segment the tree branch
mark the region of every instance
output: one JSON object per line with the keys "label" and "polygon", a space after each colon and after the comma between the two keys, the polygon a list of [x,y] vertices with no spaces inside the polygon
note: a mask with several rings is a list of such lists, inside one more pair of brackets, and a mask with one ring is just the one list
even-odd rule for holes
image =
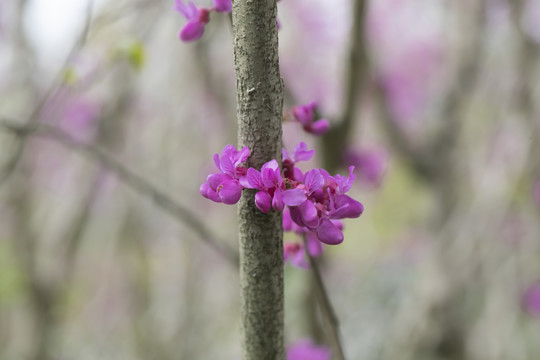
{"label": "tree branch", "polygon": [[[282,133],[283,87],[279,69],[277,15],[276,0],[250,0],[248,1],[234,1],[232,14],[235,70],[237,94],[238,135],[240,146],[248,146],[251,151],[251,155],[247,162],[247,166],[260,169],[263,164],[273,159],[281,160]],[[239,221],[241,308],[242,318],[243,360],[281,360],[285,358],[283,331],[284,322],[282,216],[281,212],[272,211],[265,215],[254,206],[254,190],[244,190],[238,207]]]}
{"label": "tree branch", "polygon": [[[306,251],[310,264],[315,286],[315,294],[319,303],[326,332],[330,342],[335,359],[340,360],[346,360],[340,338],[339,321],[331,303],[322,278],[318,265],[317,260],[310,255],[308,250]],[[305,247],[307,248],[307,240],[304,238]]]}
{"label": "tree branch", "polygon": [[355,0],[353,12],[353,22],[351,32],[352,37],[349,50],[348,59],[348,64],[345,75],[344,90],[344,98],[343,111],[338,122],[331,127],[329,132],[322,137],[323,155],[323,164],[324,168],[332,173],[339,168],[342,163],[342,156],[353,134],[353,128],[360,91],[365,87],[367,79],[367,74],[368,62],[366,49],[365,36],[366,0]]}
{"label": "tree branch", "polygon": [[41,137],[52,140],[72,150],[77,151],[98,161],[111,171],[123,182],[138,192],[152,199],[155,203],[189,228],[211,247],[226,258],[232,265],[237,266],[238,260],[236,253],[223,242],[215,238],[201,220],[190,210],[182,205],[173,200],[167,195],[155,187],[148,181],[135,173],[129,169],[105,151],[94,145],[80,143],[72,138],[69,134],[53,126],[41,124],[23,125],[17,125],[4,121],[0,121],[0,127],[17,135],[21,140],[31,136]]}

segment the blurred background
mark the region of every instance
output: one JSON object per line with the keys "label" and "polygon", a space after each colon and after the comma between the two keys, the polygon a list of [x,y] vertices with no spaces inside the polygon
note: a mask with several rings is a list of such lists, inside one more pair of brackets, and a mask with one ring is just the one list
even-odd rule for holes
{"label": "blurred background", "polygon": [[[235,250],[237,238],[236,207],[213,203],[201,197],[198,188],[214,167],[212,156],[227,144],[236,144],[236,106],[231,29],[228,15],[213,13],[200,41],[182,44],[177,35],[186,20],[173,10],[174,1],[0,0],[0,358],[9,360],[98,359],[238,359],[240,355],[238,274],[228,255]],[[540,0],[282,0],[278,5],[281,68],[286,89],[285,112],[295,105],[318,101],[318,114],[331,120],[332,130],[321,138],[305,133],[296,122],[284,122],[284,144],[290,151],[300,140],[317,149],[316,157],[302,169],[323,165],[331,172],[345,173],[348,165],[356,165],[357,181],[352,195],[366,206],[362,218],[345,221],[345,243],[324,249],[322,274],[338,316],[347,359],[414,360],[523,360],[540,358],[540,142],[539,91]],[[309,271],[285,265],[286,343],[308,337],[325,344]],[[196,0],[197,5],[211,7],[210,0]],[[296,241],[294,234],[286,234],[286,240]]]}

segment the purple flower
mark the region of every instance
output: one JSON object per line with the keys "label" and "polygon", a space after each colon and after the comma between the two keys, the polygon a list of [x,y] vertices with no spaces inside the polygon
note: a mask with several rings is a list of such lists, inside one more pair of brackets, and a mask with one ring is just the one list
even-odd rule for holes
{"label": "purple flower", "polygon": [[303,244],[293,243],[284,243],[284,262],[289,261],[291,265],[301,268],[305,269],[309,269],[309,263],[306,262],[305,257],[305,250]]}
{"label": "purple flower", "polygon": [[304,142],[300,142],[294,149],[291,156],[286,149],[282,148],[282,157],[283,171],[284,177],[300,182],[304,182],[304,176],[300,169],[296,168],[295,165],[297,162],[310,160],[313,157],[315,150],[308,150],[307,146]]}
{"label": "purple flower", "polygon": [[369,149],[363,150],[356,151],[350,150],[345,153],[343,157],[344,164],[355,166],[355,172],[358,176],[361,182],[371,187],[379,186],[381,182],[387,167],[387,159],[388,157],[387,152],[381,149]]}
{"label": "purple flower", "polygon": [[234,178],[238,179],[246,174],[247,170],[243,167],[239,167],[240,164],[245,162],[250,155],[250,151],[248,147],[245,147],[238,151],[235,146],[231,145],[226,145],[222,151],[221,156],[217,154],[214,155],[214,162],[218,168],[221,172],[230,176]]}
{"label": "purple flower", "polygon": [[[313,257],[317,257],[321,255],[323,251],[323,248],[320,240],[319,240],[316,232],[306,227],[299,226],[293,221],[291,217],[290,211],[287,207],[283,212],[283,227],[284,231],[293,231],[305,238],[307,246],[307,250],[309,254]],[[338,220],[331,220],[339,229],[343,229],[343,224]]]}
{"label": "purple flower", "polygon": [[276,160],[271,160],[263,165],[260,172],[252,168],[248,168],[247,175],[240,179],[241,186],[247,188],[260,190],[257,194],[255,203],[258,209],[265,213],[269,212],[271,207],[278,211],[282,211],[285,205],[294,206],[299,205],[306,200],[304,192],[300,189],[286,189]]}
{"label": "purple flower", "polygon": [[312,341],[308,339],[303,339],[294,344],[289,346],[287,350],[287,360],[330,360],[331,352],[329,348],[325,346],[319,346],[315,345]]}
{"label": "purple flower", "polygon": [[201,185],[200,190],[201,195],[215,202],[221,202],[227,204],[234,204],[239,201],[243,188],[239,181],[240,177],[244,176],[247,172],[246,168],[240,166],[240,164],[246,161],[250,154],[249,148],[245,147],[239,151],[232,145],[226,145],[221,154],[214,154],[214,161],[220,173],[211,174],[207,177],[207,181]]}
{"label": "purple flower", "polygon": [[[306,246],[311,256],[319,256],[322,252],[321,242],[333,245],[343,242],[342,224],[339,220],[345,218],[355,218],[360,216],[364,209],[363,205],[346,194],[351,188],[355,180],[354,166],[350,166],[348,176],[337,175],[331,176],[324,169],[312,169],[305,174],[295,168],[295,162],[309,160],[315,151],[307,149],[306,143],[300,143],[294,150],[292,155],[283,149],[284,178],[281,173],[278,162],[274,159],[264,164],[259,170],[252,168],[247,169],[241,165],[248,159],[250,152],[247,146],[238,151],[233,145],[226,145],[220,154],[214,154],[214,162],[220,172],[208,175],[206,182],[201,185],[200,192],[203,196],[213,201],[228,204],[234,204],[240,199],[243,188],[258,190],[255,195],[255,205],[261,212],[268,213],[272,208],[276,211],[284,211],[283,228],[287,231],[294,231],[304,237]],[[285,254],[286,259],[296,253],[293,263],[299,265],[298,248],[289,248]]]}
{"label": "purple flower", "polygon": [[204,31],[204,27],[209,21],[209,16],[210,10],[205,8],[197,8],[194,3],[190,1],[186,6],[182,0],[175,0],[175,5],[174,9],[178,12],[182,14],[188,21],[181,30],[179,34],[180,39],[185,42],[189,42],[197,40],[202,36]]}
{"label": "purple flower", "polygon": [[326,133],[329,129],[330,125],[328,120],[323,118],[316,121],[314,121],[314,111],[317,105],[318,104],[314,101],[310,103],[305,105],[301,105],[293,107],[292,112],[294,119],[300,123],[303,127],[305,131],[315,135],[322,135]]}
{"label": "purple flower", "polygon": [[527,288],[523,295],[522,301],[524,309],[529,313],[534,316],[540,317],[540,281],[533,284]]}
{"label": "purple flower", "polygon": [[214,5],[213,10],[223,13],[228,13],[232,12],[232,1],[230,0],[214,0]]}
{"label": "purple flower", "polygon": [[298,225],[302,227],[306,227],[316,232],[319,240],[327,244],[334,245],[341,243],[343,240],[343,235],[341,229],[332,220],[347,218],[358,218],[363,212],[364,209],[363,204],[344,194],[349,191],[355,179],[354,171],[354,167],[351,166],[347,177],[339,175],[332,177],[324,169],[314,169],[305,174],[305,183],[298,186],[306,192],[307,201],[298,206],[291,206],[290,211],[291,219]]}

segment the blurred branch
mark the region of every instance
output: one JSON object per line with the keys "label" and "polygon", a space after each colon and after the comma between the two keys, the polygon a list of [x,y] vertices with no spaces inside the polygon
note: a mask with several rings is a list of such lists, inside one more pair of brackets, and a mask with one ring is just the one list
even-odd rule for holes
{"label": "blurred branch", "polygon": [[366,0],[355,0],[353,12],[352,37],[348,57],[348,65],[345,77],[344,90],[345,101],[341,118],[340,126],[345,140],[351,137],[351,129],[355,118],[359,94],[360,90],[365,87],[367,76],[367,68],[368,64],[367,57],[365,37]]}
{"label": "blurred branch", "polygon": [[[345,360],[343,349],[340,338],[339,321],[336,315],[323,282],[317,261],[306,251],[310,263],[311,271],[314,281],[314,288],[316,297],[320,306],[319,307],[321,311],[326,333],[329,338],[335,359],[340,360]],[[307,243],[304,237],[304,243],[307,249]]]}
{"label": "blurred branch", "polygon": [[82,153],[100,162],[116,175],[124,183],[140,193],[150,198],[160,207],[168,212],[183,223],[198,235],[211,247],[226,258],[234,266],[238,266],[238,257],[236,253],[223,242],[216,239],[204,224],[192,211],[175,201],[155,187],[150,182],[134,173],[113,157],[97,146],[81,143],[75,140],[68,134],[62,130],[55,127],[43,124],[25,125],[17,125],[4,121],[0,121],[0,127],[17,135],[21,140],[31,136],[46,138],[54,141],[68,148]]}
{"label": "blurred branch", "polygon": [[428,145],[419,147],[414,146],[400,127],[390,109],[390,102],[382,83],[378,81],[374,82],[376,100],[381,116],[381,123],[389,138],[392,145],[405,161],[409,163],[416,173],[429,181],[436,181],[435,177],[445,176],[448,172],[448,161],[439,161],[449,157],[457,142],[462,122],[460,118],[460,113],[469,101],[476,87],[481,68],[484,52],[484,31],[486,23],[485,6],[485,0],[482,0],[477,7],[472,20],[471,19],[472,30],[465,26],[463,38],[467,41],[463,54],[456,72],[455,80],[445,97],[439,117],[444,121],[443,125]]}
{"label": "blurred branch", "polygon": [[[88,3],[85,20],[82,30],[79,35],[65,60],[63,65],[53,79],[51,84],[37,105],[25,121],[25,124],[31,124],[37,122],[40,113],[43,107],[58,90],[62,83],[63,75],[75,54],[83,47],[88,37],[89,28],[90,28],[93,0]],[[4,167],[0,172],[0,187],[7,181],[16,168],[23,154],[25,145],[25,138],[21,137],[16,145],[13,154]]]}
{"label": "blurred branch", "polygon": [[519,73],[517,81],[518,89],[516,96],[517,103],[516,108],[525,116],[527,121],[531,122],[532,125],[540,126],[532,121],[532,116],[535,110],[534,108],[533,89],[535,70],[538,60],[540,51],[540,47],[523,29],[521,22],[521,18],[525,10],[526,2],[522,0],[516,0],[511,3],[511,18],[515,29],[519,38],[518,65]]}
{"label": "blurred branch", "polygon": [[522,115],[524,119],[529,125],[531,131],[532,143],[532,151],[530,152],[529,161],[530,166],[529,173],[530,179],[534,181],[534,178],[540,176],[540,165],[536,155],[540,150],[540,123],[535,120],[536,109],[534,101],[536,72],[540,51],[540,46],[525,32],[521,23],[522,17],[526,10],[527,2],[523,0],[511,1],[511,20],[519,38],[518,62],[517,67],[519,72],[517,79],[517,89],[515,97],[515,107],[517,112]]}
{"label": "blurred branch", "polygon": [[342,164],[342,156],[353,134],[352,132],[358,106],[359,94],[367,82],[368,64],[365,36],[366,0],[354,0],[353,19],[351,33],[352,37],[351,39],[348,57],[348,64],[346,70],[344,86],[344,98],[343,111],[340,116],[340,120],[331,127],[329,132],[322,137],[323,155],[323,167],[332,173]]}

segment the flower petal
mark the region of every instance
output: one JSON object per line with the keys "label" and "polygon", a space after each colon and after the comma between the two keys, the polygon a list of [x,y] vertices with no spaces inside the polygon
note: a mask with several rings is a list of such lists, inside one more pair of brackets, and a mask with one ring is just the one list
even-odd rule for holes
{"label": "flower petal", "polygon": [[231,205],[236,204],[239,200],[241,196],[242,190],[242,186],[235,180],[229,180],[231,181],[226,181],[219,185],[217,192],[219,196],[223,203]]}
{"label": "flower petal", "polygon": [[310,160],[313,156],[315,152],[315,150],[308,150],[307,146],[304,142],[300,142],[294,149],[292,157],[295,162],[304,161],[306,161]]}
{"label": "flower petal", "polygon": [[247,188],[263,190],[265,189],[264,185],[262,181],[261,173],[253,168],[249,168],[247,172],[247,174],[245,178],[245,181],[241,181],[242,185]]}
{"label": "flower petal", "polygon": [[232,10],[232,1],[230,0],[214,0],[214,9],[218,12],[226,13],[230,13]]}
{"label": "flower petal", "polygon": [[209,187],[209,186],[205,181],[200,187],[200,192],[202,196],[215,202],[220,203],[222,202],[217,193]]}
{"label": "flower petal", "polygon": [[289,206],[298,206],[302,204],[303,202],[307,200],[307,198],[305,192],[301,189],[295,188],[297,189],[291,189],[284,191],[282,195],[283,201],[283,203]]}
{"label": "flower petal", "polygon": [[324,184],[324,179],[322,175],[319,170],[320,169],[312,169],[305,174],[305,184],[307,193],[310,194],[322,188]]}
{"label": "flower petal", "polygon": [[269,167],[264,168],[264,165],[261,170],[261,174],[263,183],[266,189],[267,188],[268,189],[281,187],[283,181],[280,173],[279,168],[274,169]]}
{"label": "flower petal", "polygon": [[344,240],[343,234],[330,220],[326,219],[322,219],[317,230],[317,235],[319,240],[327,244],[332,245],[340,244]]}
{"label": "flower petal", "polygon": [[218,186],[224,182],[232,179],[231,177],[225,174],[215,173],[214,174],[210,174],[207,178],[207,182],[209,186],[212,190],[217,191]]}
{"label": "flower petal", "polygon": [[330,125],[330,124],[328,120],[323,118],[316,121],[309,127],[309,131],[311,134],[318,135],[322,135],[329,131]]}
{"label": "flower petal", "polygon": [[310,201],[306,201],[299,206],[298,206],[304,226],[311,228],[316,228],[319,224],[318,212],[314,204]]}
{"label": "flower petal", "polygon": [[305,176],[299,168],[295,167],[294,170],[294,180],[300,182],[304,182]]}
{"label": "flower petal", "polygon": [[267,213],[270,211],[271,207],[272,198],[271,197],[267,192],[263,191],[259,191],[255,196],[255,204],[259,210],[265,213]]}
{"label": "flower petal", "polygon": [[282,219],[283,229],[285,231],[291,231],[293,228],[293,222],[290,213],[290,209],[289,211],[288,208],[283,211],[283,221]]}
{"label": "flower petal", "polygon": [[321,255],[323,251],[323,248],[321,242],[318,238],[316,233],[312,231],[311,231],[306,234],[306,236],[307,250],[312,257],[317,257]]}
{"label": "flower petal", "polygon": [[353,218],[358,218],[362,214],[364,210],[364,206],[359,202],[346,195],[340,194],[336,194],[334,197],[334,202],[335,210],[330,211],[330,218],[334,219]]}
{"label": "flower petal", "polygon": [[281,211],[283,210],[285,205],[283,201],[282,194],[283,196],[283,191],[281,188],[277,188],[274,193],[272,201],[272,207],[277,211]]}
{"label": "flower petal", "polygon": [[204,23],[199,22],[198,20],[191,20],[184,26],[180,32],[179,36],[181,40],[185,42],[189,42],[197,40],[203,35],[204,31]]}
{"label": "flower petal", "polygon": [[237,167],[242,163],[246,161],[250,154],[250,151],[248,147],[247,146],[243,148],[241,149],[243,150],[238,151],[236,155],[234,157],[235,159],[234,163],[235,167]]}

